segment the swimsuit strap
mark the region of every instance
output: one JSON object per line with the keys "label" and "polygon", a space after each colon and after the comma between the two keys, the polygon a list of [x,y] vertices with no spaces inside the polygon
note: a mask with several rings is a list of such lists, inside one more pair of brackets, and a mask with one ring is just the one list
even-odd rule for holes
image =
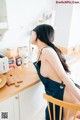
{"label": "swimsuit strap", "polygon": [[45,47],[43,47],[40,52],[40,54],[38,58],[37,62],[37,64],[39,60],[42,53],[42,50],[45,48],[49,47],[51,46],[47,46]]}
{"label": "swimsuit strap", "polygon": [[33,63],[35,66],[37,70],[39,76],[42,77],[41,73],[40,75],[40,70],[38,64],[40,57],[42,53],[42,50],[45,48],[50,47],[48,46],[44,47],[43,47],[40,52],[40,54],[37,61]]}

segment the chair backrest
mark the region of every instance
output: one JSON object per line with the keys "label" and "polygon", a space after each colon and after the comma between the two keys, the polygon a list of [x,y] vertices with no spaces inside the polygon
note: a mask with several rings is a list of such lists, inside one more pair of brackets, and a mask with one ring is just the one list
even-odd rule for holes
{"label": "chair backrest", "polygon": [[55,107],[56,105],[60,107],[59,114],[59,120],[61,120],[62,114],[62,109],[66,109],[66,115],[65,120],[69,120],[69,117],[70,111],[74,111],[73,118],[73,120],[80,120],[76,118],[77,112],[79,111],[80,113],[80,105],[67,102],[51,97],[53,96],[47,95],[45,92],[43,95],[44,99],[46,99],[48,103],[48,109],[50,120],[52,120],[50,108],[49,103],[52,103],[53,105],[53,116],[54,120],[56,120],[56,116],[55,118],[56,112]]}

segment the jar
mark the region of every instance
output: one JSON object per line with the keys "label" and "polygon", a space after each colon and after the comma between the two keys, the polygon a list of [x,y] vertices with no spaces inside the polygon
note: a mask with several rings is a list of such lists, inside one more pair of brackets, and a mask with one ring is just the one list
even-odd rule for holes
{"label": "jar", "polygon": [[17,51],[18,49],[18,55],[21,56],[22,60],[22,66],[24,67],[28,65],[29,55],[29,53],[28,46],[24,46],[22,47],[18,47]]}
{"label": "jar", "polygon": [[15,57],[16,62],[16,66],[19,67],[22,65],[22,59],[19,55]]}
{"label": "jar", "polygon": [[7,48],[5,52],[5,54],[8,58],[9,62],[9,67],[10,69],[14,69],[16,67],[15,60],[15,56],[17,56],[17,49]]}

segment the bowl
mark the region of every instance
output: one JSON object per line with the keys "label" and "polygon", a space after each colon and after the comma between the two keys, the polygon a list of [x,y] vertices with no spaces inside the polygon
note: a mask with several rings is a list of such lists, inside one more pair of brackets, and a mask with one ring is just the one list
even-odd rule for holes
{"label": "bowl", "polygon": [[0,75],[0,88],[4,87],[7,81],[7,79],[5,75]]}

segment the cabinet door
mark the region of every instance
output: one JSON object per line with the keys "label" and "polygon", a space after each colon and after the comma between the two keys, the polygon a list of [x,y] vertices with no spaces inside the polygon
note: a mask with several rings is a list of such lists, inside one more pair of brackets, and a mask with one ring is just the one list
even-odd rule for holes
{"label": "cabinet door", "polygon": [[1,114],[5,114],[3,116],[4,116],[4,120],[5,119],[5,116],[8,115],[8,119],[5,120],[20,120],[19,119],[19,110],[18,103],[18,99],[16,99],[17,95],[15,96],[14,96],[0,103],[0,116],[0,120],[3,120],[2,116]]}
{"label": "cabinet door", "polygon": [[23,92],[19,94],[19,98],[20,102],[19,100],[20,104],[20,120],[41,120],[43,118],[44,119],[45,112],[46,102],[43,98],[44,88],[44,87],[40,81],[39,83],[38,83],[35,85],[29,88]]}
{"label": "cabinet door", "polygon": [[19,94],[18,94],[14,96],[13,99],[13,105],[14,109],[13,107],[14,111],[13,113],[15,118],[14,120],[20,120],[19,105]]}

